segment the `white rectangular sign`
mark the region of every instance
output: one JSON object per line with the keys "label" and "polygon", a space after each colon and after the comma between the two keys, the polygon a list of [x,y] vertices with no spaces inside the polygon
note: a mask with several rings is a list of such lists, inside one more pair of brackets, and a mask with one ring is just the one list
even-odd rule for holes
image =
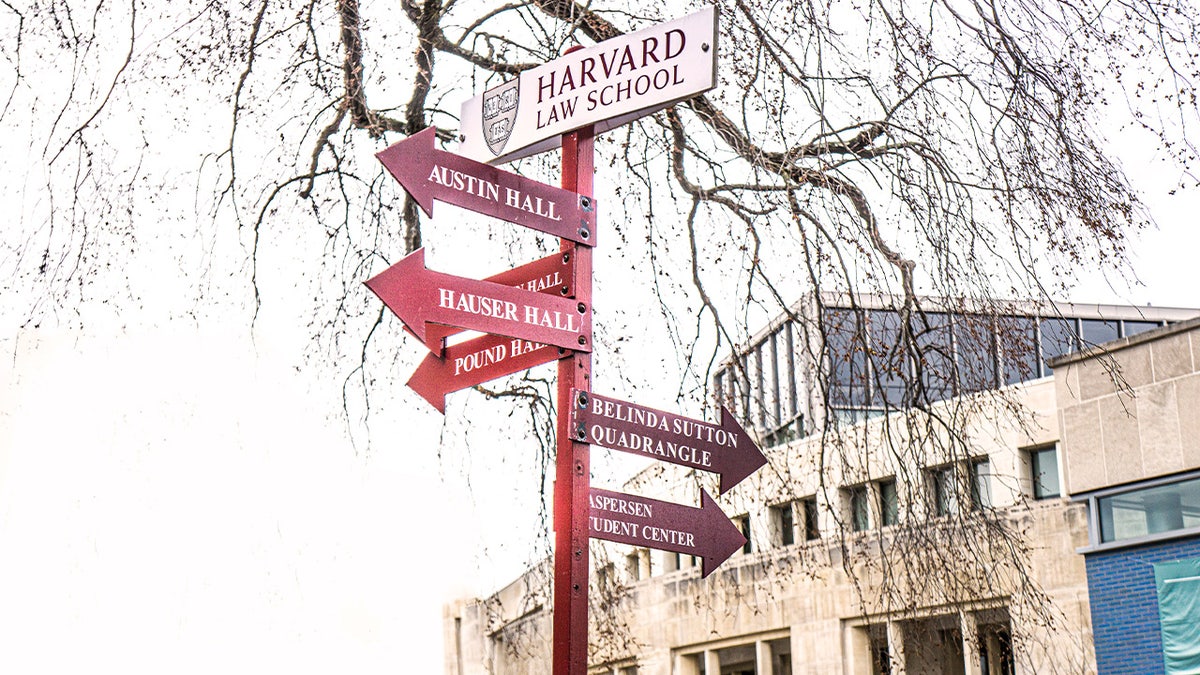
{"label": "white rectangular sign", "polygon": [[716,81],[717,25],[715,8],[709,7],[694,14],[605,41],[589,48],[577,50],[550,62],[520,73],[518,77],[468,100],[462,107],[460,133],[464,136],[457,153],[479,161],[498,164],[557,148],[563,134],[593,123],[598,134],[711,89]]}

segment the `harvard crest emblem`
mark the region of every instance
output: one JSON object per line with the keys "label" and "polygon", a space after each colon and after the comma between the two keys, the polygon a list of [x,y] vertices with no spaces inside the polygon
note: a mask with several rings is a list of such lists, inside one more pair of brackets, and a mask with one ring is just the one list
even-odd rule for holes
{"label": "harvard crest emblem", "polygon": [[520,78],[516,77],[505,83],[484,92],[482,102],[482,130],[487,146],[495,156],[499,156],[512,132],[518,103]]}

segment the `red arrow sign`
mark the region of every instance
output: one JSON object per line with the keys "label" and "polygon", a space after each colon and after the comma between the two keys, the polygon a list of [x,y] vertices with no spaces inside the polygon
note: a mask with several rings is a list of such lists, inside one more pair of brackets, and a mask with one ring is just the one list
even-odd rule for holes
{"label": "red arrow sign", "polygon": [[576,440],[720,474],[720,494],[723,494],[766,463],[766,458],[733,416],[722,406],[722,424],[716,425],[578,390],[572,390],[572,427]]}
{"label": "red arrow sign", "polygon": [[378,158],[392,175],[431,218],[434,199],[590,246],[595,246],[595,199],[539,182],[434,147],[436,128],[430,127],[377,153]]}
{"label": "red arrow sign", "polygon": [[[497,274],[487,278],[486,281],[562,297],[572,297],[575,290],[570,287],[574,263],[569,254],[557,253]],[[432,342],[460,333],[461,329],[437,324],[432,324],[426,327],[426,341]]]}
{"label": "red arrow sign", "polygon": [[615,492],[592,488],[589,495],[590,509],[590,536],[608,541],[693,555],[702,556],[702,578],[708,576],[721,564],[746,543],[746,539],[705,490],[701,489],[701,507],[697,508]]}
{"label": "red arrow sign", "polygon": [[457,391],[555,360],[569,353],[556,347],[537,344],[526,340],[495,335],[485,335],[474,339],[446,347],[443,359],[428,354],[407,382],[408,386],[444,414],[446,393]]}
{"label": "red arrow sign", "polygon": [[578,301],[485,281],[465,278],[426,269],[422,247],[365,283],[434,354],[442,354],[442,339],[431,339],[426,329],[426,323],[444,324],[467,330],[498,334],[585,352],[591,352],[591,308]]}

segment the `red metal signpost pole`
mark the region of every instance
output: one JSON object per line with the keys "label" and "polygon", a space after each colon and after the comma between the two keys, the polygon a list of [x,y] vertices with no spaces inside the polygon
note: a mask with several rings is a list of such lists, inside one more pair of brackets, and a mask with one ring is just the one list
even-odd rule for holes
{"label": "red metal signpost pole", "polygon": [[[591,345],[586,345],[587,351],[575,351],[573,356],[559,360],[558,369],[556,481],[554,491],[555,558],[553,633],[553,675],[583,675],[587,672],[588,646],[589,524],[590,460],[588,443],[573,440],[576,436],[570,428],[571,410],[575,402],[572,396],[586,396],[591,390]],[[562,136],[562,188],[593,198],[594,131],[590,126]],[[571,257],[574,264],[572,287],[575,291],[575,299],[591,313],[592,291],[592,248],[563,239],[561,249],[562,255]],[[595,222],[579,225],[590,228],[594,237]]]}

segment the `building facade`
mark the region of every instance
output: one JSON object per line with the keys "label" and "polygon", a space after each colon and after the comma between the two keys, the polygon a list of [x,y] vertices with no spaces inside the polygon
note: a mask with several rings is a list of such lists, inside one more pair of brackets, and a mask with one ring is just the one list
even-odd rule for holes
{"label": "building facade", "polygon": [[1097,664],[1102,674],[1200,673],[1200,322],[1195,320],[1105,345],[1103,353],[1087,352],[1064,356],[1054,361],[1060,422],[1063,484],[1072,501],[1086,505],[1089,516],[1089,539],[1082,551],[1086,564]]}
{"label": "building facade", "polygon": [[[1091,343],[1152,344],[1192,311],[1062,305],[1043,312],[1013,307],[992,313],[936,308],[913,315],[882,298],[842,304],[827,298],[799,306],[761,333],[718,373],[713,389],[758,434],[770,464],[719,500],[750,541],[707,580],[689,556],[595,542],[590,639],[592,672],[619,675],[750,675],[918,673],[1092,673],[1104,662],[1102,633],[1107,621],[1089,601],[1089,581],[1118,561],[1097,537],[1095,512],[1111,485],[1073,482],[1064,429],[1072,407],[1099,402],[1063,397],[1071,382],[1108,354],[1084,348]],[[447,672],[460,675],[550,672],[550,571],[535,568],[490,598],[458,601],[446,613]],[[669,465],[655,465],[637,475],[623,488],[630,493],[694,505],[713,477]],[[900,349],[903,329],[921,349]],[[1174,540],[1143,542],[1150,546],[1180,544]]]}

